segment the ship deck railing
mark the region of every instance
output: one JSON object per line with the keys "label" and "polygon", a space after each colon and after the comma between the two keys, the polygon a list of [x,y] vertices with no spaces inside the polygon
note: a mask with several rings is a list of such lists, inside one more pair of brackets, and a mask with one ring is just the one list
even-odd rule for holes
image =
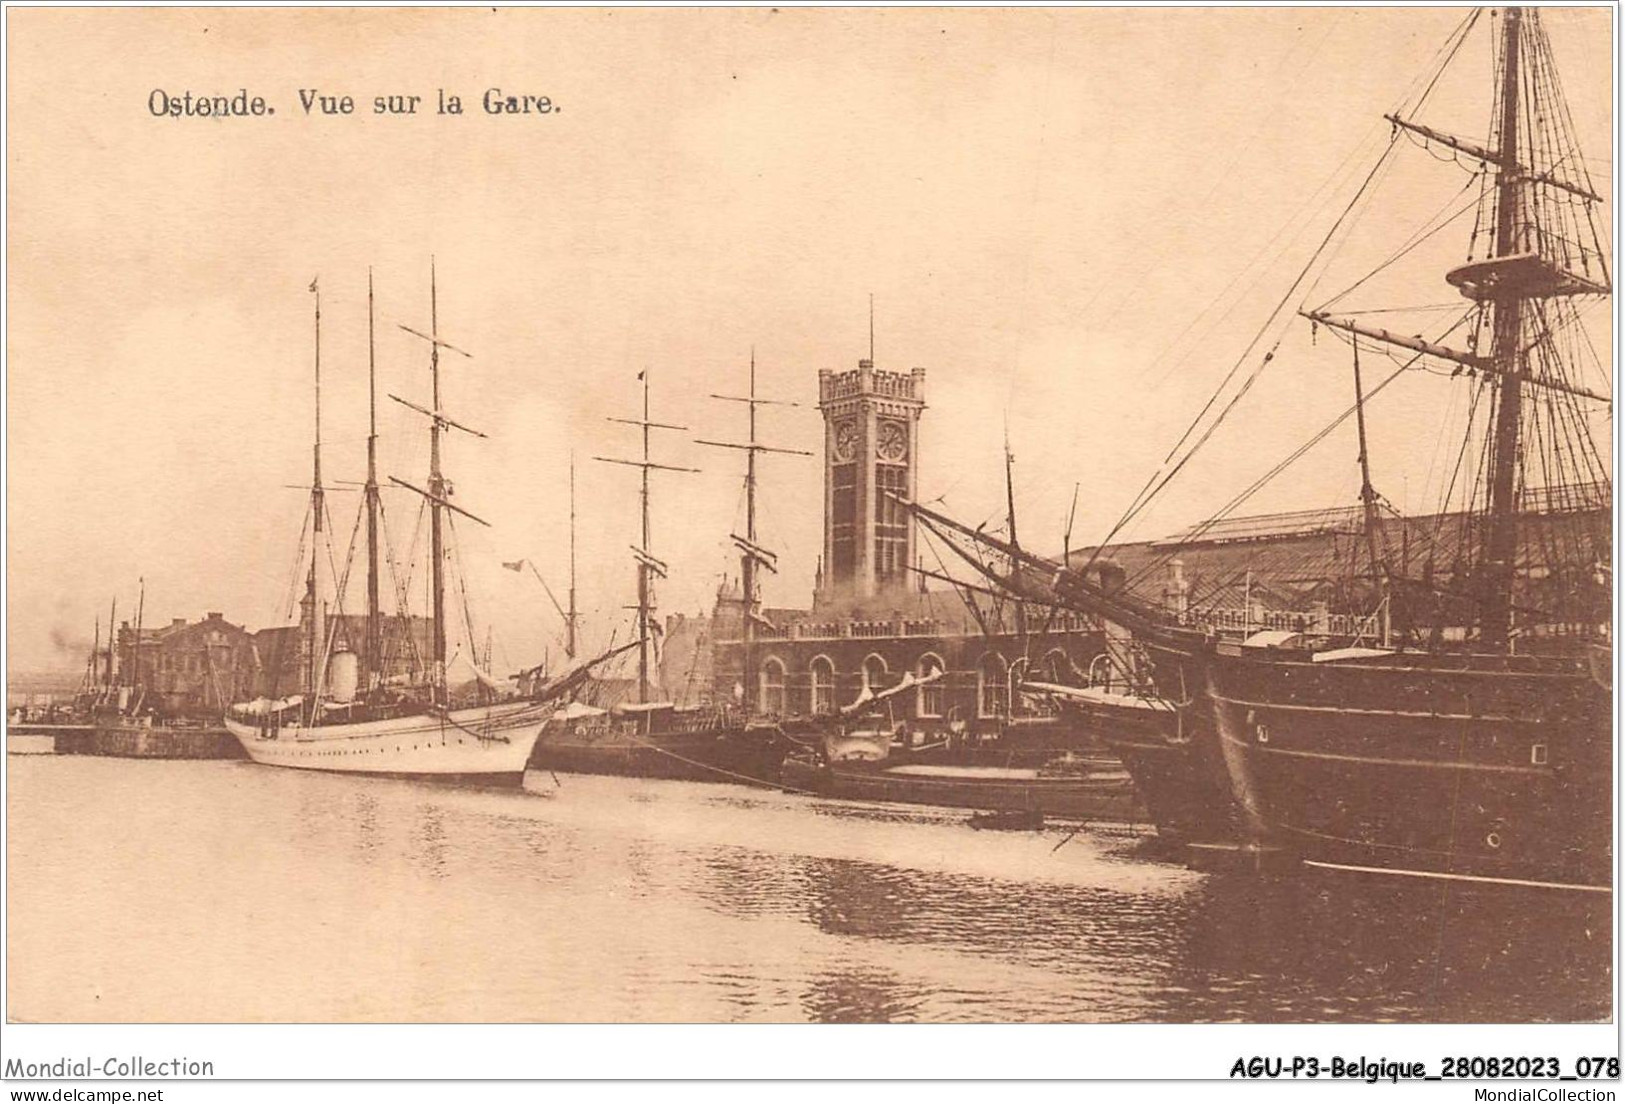
{"label": "ship deck railing", "polygon": [[[847,620],[812,622],[796,622],[784,625],[759,627],[753,637],[754,642],[809,640],[923,638],[978,637],[985,635],[979,626],[967,626],[962,623],[930,618],[897,618],[876,620]],[[1046,612],[1040,619],[1050,634],[1099,632],[1098,623],[1092,618],[1080,614],[1060,613],[1050,620]],[[743,642],[738,638],[718,640],[719,645],[737,645]],[[1005,631],[1015,633],[1015,628],[1009,627]]]}

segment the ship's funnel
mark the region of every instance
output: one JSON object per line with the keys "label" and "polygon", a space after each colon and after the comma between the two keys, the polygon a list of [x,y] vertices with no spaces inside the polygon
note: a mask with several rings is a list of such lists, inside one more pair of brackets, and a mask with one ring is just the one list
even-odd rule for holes
{"label": "ship's funnel", "polygon": [[355,652],[347,650],[335,652],[329,659],[326,684],[326,696],[329,702],[340,705],[349,703],[355,700],[359,683],[359,659]]}

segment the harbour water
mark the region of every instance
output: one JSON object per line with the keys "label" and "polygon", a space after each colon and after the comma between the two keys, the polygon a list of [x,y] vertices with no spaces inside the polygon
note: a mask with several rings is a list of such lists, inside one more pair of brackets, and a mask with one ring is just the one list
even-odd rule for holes
{"label": "harbour water", "polygon": [[275,770],[240,762],[135,761],[15,755],[8,757],[9,997],[13,1018],[26,1021],[1245,1021],[1565,1021],[1609,1018],[1610,900],[1424,884],[1319,879],[1272,882],[1204,875],[1148,857],[1144,836],[1129,831],[1084,831],[1056,851],[1069,828],[1006,834],[969,829],[964,811],[855,805],[732,786],[533,773],[519,792]]}

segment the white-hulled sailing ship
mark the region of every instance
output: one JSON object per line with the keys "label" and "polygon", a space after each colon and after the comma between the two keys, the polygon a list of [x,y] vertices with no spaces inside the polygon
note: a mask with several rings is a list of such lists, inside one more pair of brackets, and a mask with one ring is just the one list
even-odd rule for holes
{"label": "white-hulled sailing ship", "polygon": [[[327,618],[328,589],[320,564],[326,552],[338,610],[348,569],[337,573],[322,536],[330,527],[322,475],[320,380],[320,291],[315,282],[315,435],[312,482],[306,524],[310,542],[300,629],[300,687],[232,706],[224,723],[256,763],[312,770],[496,782],[520,780],[542,722],[568,677],[549,683],[532,675],[525,694],[509,690],[467,658],[475,680],[466,688],[453,688],[448,681],[445,561],[447,512],[485,523],[450,500],[450,485],[441,470],[441,436],[449,428],[483,436],[447,416],[442,409],[439,362],[442,348],[466,355],[440,338],[432,268],[430,330],[428,334],[400,327],[428,343],[433,396],[429,408],[390,396],[429,420],[429,473],[427,490],[391,476],[393,482],[422,496],[429,514],[431,593],[430,655],[427,664],[414,661],[419,678],[386,678],[386,648],[417,648],[409,629],[403,639],[387,640],[379,599],[381,502],[377,472],[376,377],[373,335],[371,278],[369,274],[369,411],[368,465],[363,497],[367,543],[367,609],[359,651],[346,636],[345,618]],[[278,675],[286,666],[275,656]]]}

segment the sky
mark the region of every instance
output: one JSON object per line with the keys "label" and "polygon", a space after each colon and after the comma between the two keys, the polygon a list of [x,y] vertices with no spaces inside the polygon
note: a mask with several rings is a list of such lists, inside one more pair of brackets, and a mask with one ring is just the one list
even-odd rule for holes
{"label": "sky", "polygon": [[[646,369],[654,419],[690,428],[655,433],[655,460],[702,471],[655,475],[652,550],[672,566],[660,609],[700,614],[737,561],[727,535],[741,524],[741,457],[693,442],[743,437],[741,408],[708,397],[742,390],[753,349],[761,394],[802,404],[763,410],[762,439],[787,448],[821,450],[817,370],[850,368],[868,354],[871,294],[878,367],[927,370],[920,497],[976,522],[1002,512],[1004,439],[1011,441],[1024,542],[1059,547],[1076,485],[1073,546],[1101,540],[1246,348],[1390,138],[1381,114],[1399,106],[1465,14],[1465,9],[464,10],[15,10],[8,13],[7,668],[79,667],[112,597],[131,618],[143,579],[147,625],[219,611],[252,629],[285,622],[310,470],[314,281],[321,287],[324,475],[360,480],[367,424],[367,271],[375,278],[381,470],[421,484],[427,465],[423,419],[382,396],[428,401],[425,346],[399,326],[428,330],[430,258],[437,271],[440,333],[473,356],[442,360],[445,411],[488,436],[452,435],[444,459],[458,503],[492,524],[456,526],[473,620],[511,666],[558,648],[559,620],[535,579],[500,566],[527,557],[562,596],[568,572],[568,465],[576,457],[581,605],[589,643],[624,631],[638,521],[635,471],[592,458],[635,455],[636,431],[605,419],[636,416]],[[1298,328],[1203,454],[1123,536],[1156,537],[1201,520],[1349,403],[1347,347]],[[1439,480],[1441,443],[1465,406],[1452,380],[1404,379],[1373,405],[1373,471],[1394,505],[1421,512]],[[762,461],[761,542],[782,555],[763,595],[769,605],[806,605],[821,541],[822,457],[768,456]],[[1592,181],[1612,194],[1609,10],[1543,9]],[[1412,148],[1344,265],[1350,282],[1460,191],[1466,172]],[[1342,433],[1249,503],[1246,512],[1351,503],[1359,485],[1351,434]],[[1478,137],[1488,132],[1488,39],[1481,27],[1429,104],[1430,123]],[[154,117],[153,91],[263,95],[276,114],[244,119]],[[1465,223],[1429,263],[1411,303],[1450,300],[1441,272],[1465,254]],[[551,98],[555,113],[488,116],[479,101],[487,89]],[[385,511],[404,564],[418,506],[409,492],[388,491]],[[341,571],[360,497],[347,487],[329,495]],[[352,116],[306,115],[299,89],[355,98]],[[372,115],[373,96],[423,96],[413,116]],[[1591,315],[1604,364],[1610,355],[1605,304]],[[435,114],[438,89],[462,96],[463,116]]]}

